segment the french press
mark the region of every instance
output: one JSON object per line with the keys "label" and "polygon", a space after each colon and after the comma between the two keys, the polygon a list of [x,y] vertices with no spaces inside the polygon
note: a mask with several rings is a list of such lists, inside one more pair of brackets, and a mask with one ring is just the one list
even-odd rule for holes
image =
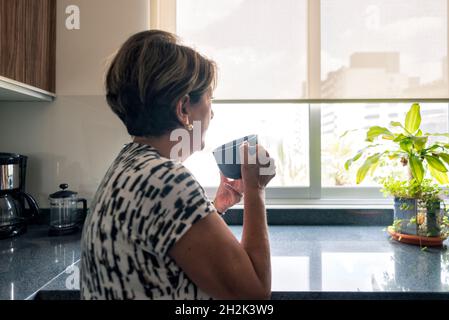
{"label": "french press", "polygon": [[83,203],[83,209],[82,213],[84,218],[87,214],[87,200],[85,199],[79,198],[77,193],[66,189],[68,188],[68,184],[62,184],[59,186],[61,190],[54,193],[49,196],[50,208],[50,224],[49,235],[63,235],[73,233],[79,230],[81,219],[78,213],[78,203]]}

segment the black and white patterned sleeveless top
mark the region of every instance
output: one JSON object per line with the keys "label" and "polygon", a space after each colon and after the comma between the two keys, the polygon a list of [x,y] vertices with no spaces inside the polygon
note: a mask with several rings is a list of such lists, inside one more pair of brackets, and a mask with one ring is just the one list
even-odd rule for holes
{"label": "black and white patterned sleeveless top", "polygon": [[107,172],[91,204],[91,209],[83,229],[81,244],[81,257],[80,286],[82,299],[212,299],[193,283],[168,254],[169,249],[186,233],[193,224],[215,210],[204,190],[189,171],[181,163],[162,157],[153,147],[136,143],[130,143],[125,145]]}

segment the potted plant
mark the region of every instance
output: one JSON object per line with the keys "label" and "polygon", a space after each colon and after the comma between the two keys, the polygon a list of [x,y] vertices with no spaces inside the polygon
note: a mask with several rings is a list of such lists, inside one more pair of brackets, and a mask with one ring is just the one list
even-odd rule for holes
{"label": "potted plant", "polygon": [[389,128],[378,126],[369,127],[366,136],[367,146],[357,152],[355,156],[345,162],[346,171],[354,163],[360,160],[364,160],[357,171],[356,178],[357,184],[361,183],[369,172],[372,176],[379,167],[390,168],[396,164],[405,169],[406,177],[402,178],[391,175],[376,178],[383,186],[384,195],[394,196],[394,223],[388,229],[395,239],[406,242],[416,242],[428,245],[441,245],[442,241],[447,237],[449,224],[447,213],[442,197],[446,193],[440,185],[445,185],[449,184],[447,164],[449,164],[449,143],[440,141],[429,142],[431,136],[442,137],[449,137],[449,133],[423,133],[420,128],[421,122],[420,104],[414,103],[406,114],[404,123],[392,121]]}

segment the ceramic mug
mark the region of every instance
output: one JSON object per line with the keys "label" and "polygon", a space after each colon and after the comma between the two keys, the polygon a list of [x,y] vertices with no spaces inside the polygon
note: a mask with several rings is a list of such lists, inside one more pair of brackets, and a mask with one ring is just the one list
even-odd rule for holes
{"label": "ceramic mug", "polygon": [[246,141],[248,141],[249,146],[256,146],[258,139],[257,135],[253,134],[232,141],[222,145],[218,147],[213,150],[213,154],[216,161],[219,169],[225,177],[236,180],[241,178],[241,173],[240,146]]}

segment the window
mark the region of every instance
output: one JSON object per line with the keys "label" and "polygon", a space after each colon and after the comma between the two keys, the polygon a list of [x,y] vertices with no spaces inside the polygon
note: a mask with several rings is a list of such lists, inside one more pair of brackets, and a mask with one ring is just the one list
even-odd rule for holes
{"label": "window", "polygon": [[338,99],[357,98],[448,98],[447,69],[447,0],[374,0],[321,0],[322,49],[321,47],[322,68],[321,97]]}
{"label": "window", "polygon": [[280,105],[272,104],[213,104],[214,118],[208,130],[205,150],[196,153],[186,160],[185,165],[191,170],[202,185],[208,187],[217,187],[219,180],[219,171],[211,151],[218,146],[239,137],[257,133],[259,141],[270,153],[276,162],[277,174],[269,185],[278,187],[309,186],[308,156],[308,109],[306,105],[284,104]]}
{"label": "window", "polygon": [[[376,182],[370,176],[360,185],[355,184],[355,167],[348,172],[344,168],[344,162],[363,146],[365,129],[372,125],[387,126],[391,120],[402,120],[412,101],[421,102],[424,130],[429,132],[448,131],[449,114],[448,109],[449,94],[447,57],[448,47],[448,0],[249,0],[151,0],[153,13],[151,25],[177,33],[184,42],[216,61],[219,67],[219,78],[213,106],[215,117],[208,133],[206,148],[187,160],[186,164],[210,193],[219,182],[218,171],[210,151],[216,146],[244,135],[256,133],[276,160],[278,171],[267,193],[270,202],[279,204],[300,203],[355,203],[367,199],[369,203],[385,202]],[[361,130],[342,137],[343,132],[354,129]],[[396,174],[403,174],[398,166]]]}
{"label": "window", "polygon": [[[377,104],[370,104],[327,104],[321,106],[322,117],[321,128],[322,146],[321,153],[322,183],[323,187],[356,186],[355,178],[357,169],[357,165],[351,167],[349,171],[345,170],[344,165],[346,161],[357,153],[365,145],[366,131],[370,126],[388,124],[392,121],[403,121],[410,104],[387,103]],[[448,132],[448,104],[438,103],[429,104],[423,103],[421,107],[422,122],[421,127],[424,132]],[[392,171],[382,172],[380,170],[375,173],[382,176],[392,173],[406,179],[406,173],[398,161]],[[377,186],[378,184],[368,175],[361,186]],[[442,141],[442,137],[437,140]]]}

